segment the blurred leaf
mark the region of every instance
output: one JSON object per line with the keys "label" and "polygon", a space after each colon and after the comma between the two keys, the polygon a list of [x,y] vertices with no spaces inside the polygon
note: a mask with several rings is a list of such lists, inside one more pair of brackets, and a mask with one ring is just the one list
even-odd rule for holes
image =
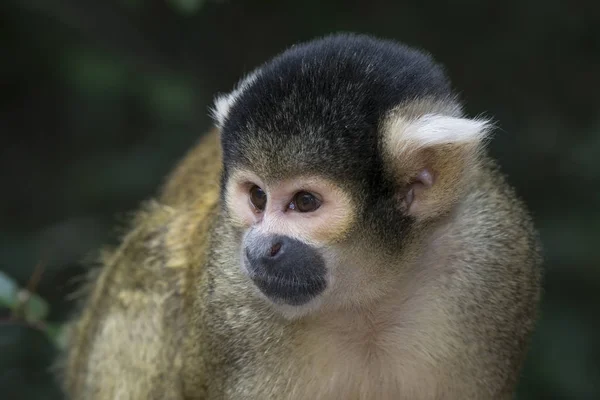
{"label": "blurred leaf", "polygon": [[38,295],[30,292],[24,289],[19,290],[19,289],[15,281],[2,272],[0,270],[0,305],[6,306],[14,311],[23,306],[22,310],[21,310],[26,321],[31,322],[35,322],[43,320],[48,315],[49,307],[46,301]]}
{"label": "blurred leaf", "polygon": [[64,349],[66,345],[66,332],[65,325],[61,324],[52,324],[48,323],[45,327],[45,331],[48,336],[55,344],[59,349]]}
{"label": "blurred leaf", "polygon": [[198,11],[202,7],[206,0],[168,0],[176,9],[182,13],[187,14],[192,14]]}
{"label": "blurred leaf", "polygon": [[144,1],[145,0],[121,0],[121,3],[125,6],[132,9],[137,9],[141,7],[143,5]]}
{"label": "blurred leaf", "polygon": [[127,86],[128,82],[127,69],[124,64],[117,61],[108,55],[103,53],[91,50],[75,49],[65,54],[63,61],[63,76],[66,82],[68,82],[81,92],[88,95],[103,95],[109,93],[122,92]]}
{"label": "blurred leaf", "polygon": [[157,113],[166,120],[189,120],[193,114],[193,106],[195,96],[193,86],[188,80],[175,77],[168,76],[166,77],[159,77],[152,80],[147,85],[143,86],[147,93],[146,98],[152,108]]}
{"label": "blurred leaf", "polygon": [[34,293],[33,294],[25,290],[22,290],[23,295],[28,297],[24,305],[24,314],[26,321],[31,322],[36,322],[41,321],[45,319],[49,311],[49,307],[46,301],[38,295]]}
{"label": "blurred leaf", "polygon": [[17,297],[18,287],[16,282],[11,278],[1,271],[0,272],[0,306],[6,306],[12,308],[15,303],[16,305]]}

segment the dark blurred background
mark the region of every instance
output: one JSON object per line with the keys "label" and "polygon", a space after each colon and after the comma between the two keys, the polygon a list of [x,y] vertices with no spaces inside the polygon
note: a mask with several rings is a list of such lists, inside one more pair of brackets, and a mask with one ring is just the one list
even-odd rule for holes
{"label": "dark blurred background", "polygon": [[228,91],[240,76],[293,43],[336,31],[357,31],[393,38],[430,51],[444,65],[472,115],[483,113],[496,119],[500,127],[490,148],[515,187],[532,210],[545,247],[545,290],[541,317],[518,394],[519,399],[600,399],[600,2],[595,0],[414,1],[222,0],[3,0],[0,4],[0,189],[0,397],[8,399],[61,399],[48,368],[62,342],[61,325],[73,307],[69,297],[84,269],[82,260],[101,245],[116,242],[116,225],[155,191],[175,162],[209,127],[208,108],[216,92]]}

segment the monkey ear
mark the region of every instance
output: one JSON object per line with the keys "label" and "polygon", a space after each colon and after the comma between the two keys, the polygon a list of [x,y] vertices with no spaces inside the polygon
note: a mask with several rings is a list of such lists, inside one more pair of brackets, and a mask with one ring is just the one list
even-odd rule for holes
{"label": "monkey ear", "polygon": [[257,69],[240,80],[233,91],[227,94],[223,94],[216,96],[213,105],[210,109],[210,115],[217,127],[221,130],[229,114],[230,110],[242,93],[250,87],[254,83],[260,72],[260,69]]}
{"label": "monkey ear", "polygon": [[482,152],[491,125],[489,121],[442,115],[425,115],[414,119],[390,118],[386,124],[384,145],[388,168],[398,185],[398,198],[406,212],[418,219],[428,219],[442,215],[449,211],[464,194],[469,182],[477,171]]}
{"label": "monkey ear", "polygon": [[231,94],[221,94],[216,96],[213,105],[210,109],[210,115],[218,129],[221,130],[229,113],[230,108],[233,103],[234,99],[231,99]]}

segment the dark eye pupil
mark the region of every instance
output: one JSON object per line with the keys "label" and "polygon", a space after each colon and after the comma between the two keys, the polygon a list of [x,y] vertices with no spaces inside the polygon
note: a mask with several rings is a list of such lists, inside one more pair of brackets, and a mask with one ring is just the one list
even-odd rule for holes
{"label": "dark eye pupil", "polygon": [[305,192],[301,192],[296,195],[295,202],[298,211],[303,212],[308,212],[313,211],[317,209],[319,205],[318,201],[312,194]]}
{"label": "dark eye pupil", "polygon": [[250,193],[250,200],[254,207],[261,211],[265,208],[267,200],[267,197],[264,191],[259,187],[255,185],[251,188]]}

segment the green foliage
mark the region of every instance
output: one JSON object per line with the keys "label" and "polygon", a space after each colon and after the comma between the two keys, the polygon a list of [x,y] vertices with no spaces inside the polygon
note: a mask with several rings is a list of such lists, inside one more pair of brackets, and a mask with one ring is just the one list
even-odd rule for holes
{"label": "green foliage", "polygon": [[149,79],[149,84],[145,86],[142,95],[147,100],[149,108],[155,110],[165,121],[180,121],[184,120],[194,113],[193,109],[195,98],[193,87],[188,80],[182,77],[166,76],[162,76]]}
{"label": "green foliage", "polygon": [[0,270],[0,308],[4,308],[10,310],[11,314],[11,318],[2,325],[2,330],[13,323],[34,327],[45,333],[50,340],[57,346],[62,347],[64,344],[62,325],[50,323],[46,321],[49,311],[49,306],[46,300],[36,294],[31,292],[27,289],[19,288],[16,282]]}
{"label": "green foliage", "polygon": [[206,0],[168,0],[170,4],[180,12],[184,14],[192,14],[200,10]]}
{"label": "green foliage", "polygon": [[58,399],[62,397],[52,372],[59,349],[64,346],[64,338],[62,325],[49,323],[45,319],[48,315],[49,307],[48,303],[38,295],[25,289],[19,288],[16,282],[0,270],[0,309],[10,310],[10,317],[0,320],[0,383],[3,388],[3,398],[20,399]]}
{"label": "green foliage", "polygon": [[17,283],[1,271],[0,272],[0,307],[13,307],[17,303],[17,299],[18,287]]}
{"label": "green foliage", "polygon": [[125,64],[113,58],[94,50],[82,48],[76,48],[65,52],[59,59],[62,64],[60,71],[62,72],[64,80],[69,83],[84,96],[114,96],[130,86],[129,75]]}

